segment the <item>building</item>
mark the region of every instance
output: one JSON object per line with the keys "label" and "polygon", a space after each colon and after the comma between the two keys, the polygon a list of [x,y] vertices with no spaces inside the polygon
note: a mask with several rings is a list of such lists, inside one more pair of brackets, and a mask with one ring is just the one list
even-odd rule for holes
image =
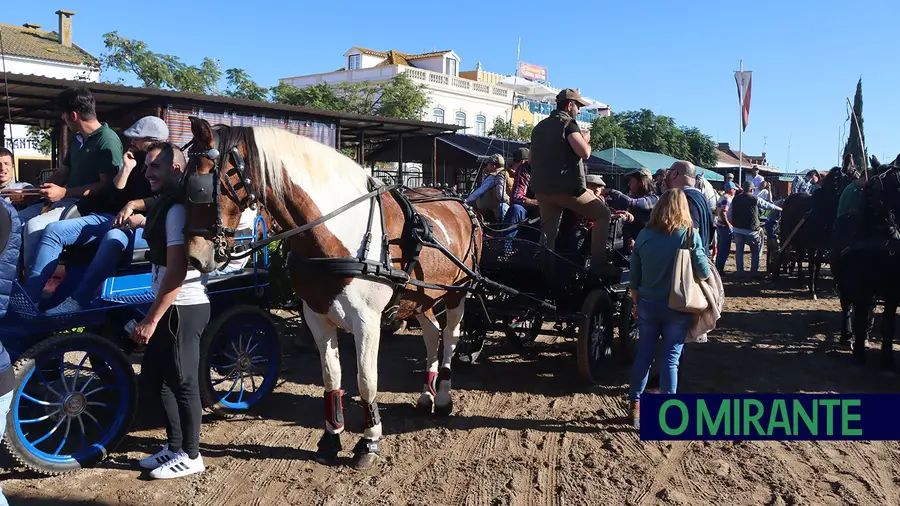
{"label": "building", "polygon": [[[0,24],[4,51],[0,56],[7,72],[11,74],[32,75],[96,83],[99,79],[99,60],[73,42],[72,19],[75,12],[60,10],[55,13],[58,17],[58,31],[46,31],[41,29],[41,25],[28,23],[18,26]],[[15,152],[17,177],[20,170],[27,168],[27,172],[39,171],[50,166],[50,153],[41,153],[36,143],[28,140],[28,126],[15,124],[7,127],[4,123],[4,118],[0,118],[0,125],[4,126],[5,146]]]}
{"label": "building", "polygon": [[781,173],[779,168],[772,166],[768,166],[765,152],[758,156],[749,155],[740,151],[731,148],[729,143],[718,143],[716,150],[718,162],[715,170],[721,174],[730,172],[736,176],[739,166],[742,166],[745,171],[749,168],[755,165],[760,169],[761,173]]}

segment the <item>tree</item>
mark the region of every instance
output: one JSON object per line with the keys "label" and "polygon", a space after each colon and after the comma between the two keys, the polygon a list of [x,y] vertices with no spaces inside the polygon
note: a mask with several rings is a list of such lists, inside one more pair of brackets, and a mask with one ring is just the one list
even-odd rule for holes
{"label": "tree", "polygon": [[844,149],[844,156],[851,153],[856,167],[860,169],[866,167],[867,155],[863,148],[865,141],[863,126],[863,119],[862,115],[863,111],[862,82],[860,78],[857,84],[856,92],[853,105],[853,111],[858,121],[858,126],[851,116],[851,126],[849,136]]}
{"label": "tree", "polygon": [[415,83],[406,73],[399,73],[381,87],[381,94],[378,100],[377,113],[381,116],[415,120],[420,119],[423,111],[427,106],[429,101],[425,91],[425,86]]}
{"label": "tree", "polygon": [[372,83],[367,81],[355,83],[341,83],[333,87],[323,82],[303,88],[299,88],[282,82],[272,89],[272,101],[278,103],[365,115],[376,115],[408,119],[419,119],[428,102],[423,86],[416,84],[404,74],[398,74],[389,81],[381,84]]}
{"label": "tree", "polygon": [[487,136],[492,137],[523,142],[531,142],[531,134],[533,129],[533,125],[523,125],[516,128],[511,122],[499,116],[495,118],[492,128],[488,131]]}
{"label": "tree", "polygon": [[226,70],[226,79],[229,85],[226,94],[231,97],[251,100],[264,101],[266,100],[270,90],[257,84],[249,75],[245,70],[236,68]]}
{"label": "tree", "polygon": [[617,121],[615,116],[597,117],[593,122],[590,129],[591,135],[591,145],[592,151],[598,151],[614,147],[623,148],[629,148],[626,131]]}
{"label": "tree", "polygon": [[36,126],[29,126],[27,130],[27,138],[29,142],[38,144],[37,150],[44,155],[50,155],[52,148],[51,142],[52,136],[52,127],[43,128]]}
{"label": "tree", "polygon": [[335,92],[334,88],[324,83],[319,83],[315,85],[303,88],[299,88],[283,82],[272,88],[272,101],[278,103],[303,107],[307,107],[335,111],[342,111],[342,105]]}

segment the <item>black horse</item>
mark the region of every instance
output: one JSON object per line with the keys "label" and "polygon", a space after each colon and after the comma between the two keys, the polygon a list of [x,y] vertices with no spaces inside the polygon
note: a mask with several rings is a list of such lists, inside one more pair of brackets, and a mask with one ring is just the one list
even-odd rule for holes
{"label": "black horse", "polygon": [[809,278],[807,287],[813,299],[817,298],[817,281],[822,264],[829,261],[828,253],[831,248],[831,238],[840,196],[845,187],[857,179],[857,172],[852,168],[833,167],[823,179],[820,187],[812,195],[801,193],[791,195],[785,199],[778,227],[778,253],[771,256],[769,270],[773,278],[777,280],[781,272],[784,262],[799,261],[798,276],[802,283],[804,279],[802,261],[807,261]]}
{"label": "black horse", "polygon": [[[895,314],[900,303],[900,256],[900,229],[896,220],[900,213],[900,155],[891,165],[880,165],[876,158],[872,157],[873,175],[863,188],[863,208],[856,218],[843,216],[834,225],[841,233],[842,242],[835,237],[835,249],[841,248],[833,253],[833,269],[841,300],[843,314],[841,341],[849,340],[848,321],[854,334],[853,357],[862,364],[865,360],[865,344],[872,327],[872,314],[879,299],[883,301],[884,308],[881,332],[882,368],[894,369],[892,345],[895,328]],[[850,317],[852,307],[852,322]]]}

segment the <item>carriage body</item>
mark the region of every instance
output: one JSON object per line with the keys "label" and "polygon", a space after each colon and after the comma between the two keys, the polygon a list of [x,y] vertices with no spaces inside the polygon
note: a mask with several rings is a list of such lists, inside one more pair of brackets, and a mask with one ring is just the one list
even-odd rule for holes
{"label": "carriage body", "polygon": [[[3,439],[4,449],[15,461],[41,474],[59,474],[91,466],[106,458],[127,433],[137,413],[137,376],[134,365],[139,364],[143,349],[129,339],[132,325],[142,319],[154,299],[151,287],[151,269],[143,251],[137,250],[129,265],[104,281],[96,301],[88,308],[74,313],[50,315],[43,314],[15,279],[11,280],[8,309],[0,318],[0,335],[13,363],[16,384]],[[226,415],[250,409],[274,388],[280,367],[280,346],[277,330],[269,314],[268,253],[264,251],[255,253],[251,266],[235,273],[211,278],[207,286],[212,317],[200,343],[200,380],[202,405],[208,410]],[[67,274],[51,296],[51,304],[66,297],[78,282],[91,255],[73,251],[60,256]],[[265,235],[266,223],[259,217],[254,228]],[[4,219],[12,223],[7,207]]]}

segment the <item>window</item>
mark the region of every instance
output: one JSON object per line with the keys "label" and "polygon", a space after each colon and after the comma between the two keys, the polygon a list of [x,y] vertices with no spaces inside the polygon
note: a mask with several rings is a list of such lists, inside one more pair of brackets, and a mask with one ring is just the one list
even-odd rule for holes
{"label": "window", "polygon": [[453,76],[457,76],[457,71],[458,61],[453,58],[446,58],[446,74]]}
{"label": "window", "polygon": [[433,109],[434,121],[436,123],[444,123],[444,113],[443,109],[437,108]]}
{"label": "window", "polygon": [[349,70],[353,70],[360,69],[361,65],[361,55],[357,54],[349,55],[349,67],[348,65]]}
{"label": "window", "polygon": [[456,125],[465,127],[466,125],[466,114],[463,112],[457,112],[455,115],[455,123]]}
{"label": "window", "polygon": [[477,115],[476,118],[475,134],[481,136],[485,136],[486,128],[486,119],[484,115]]}

